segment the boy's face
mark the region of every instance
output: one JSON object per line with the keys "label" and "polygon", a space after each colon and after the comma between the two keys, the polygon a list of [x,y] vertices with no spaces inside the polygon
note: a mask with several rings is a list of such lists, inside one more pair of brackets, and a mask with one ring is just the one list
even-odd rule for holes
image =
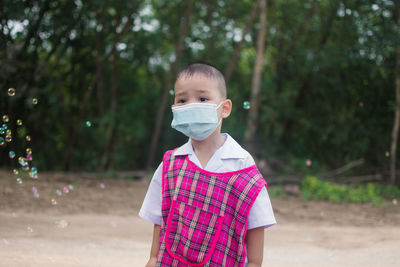
{"label": "boy's face", "polygon": [[204,103],[213,103],[218,105],[223,99],[219,90],[217,81],[204,75],[200,74],[195,74],[195,75],[188,77],[183,76],[176,81],[175,86],[175,95],[174,106],[179,106],[191,103],[197,103],[195,102]]}

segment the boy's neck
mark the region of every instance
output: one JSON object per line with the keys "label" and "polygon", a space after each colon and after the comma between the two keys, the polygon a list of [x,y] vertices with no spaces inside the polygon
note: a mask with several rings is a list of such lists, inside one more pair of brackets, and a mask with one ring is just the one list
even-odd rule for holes
{"label": "boy's neck", "polygon": [[198,140],[191,139],[191,141],[194,151],[202,166],[200,167],[205,168],[208,162],[217,149],[218,149],[224,144],[225,140],[225,138],[221,135],[220,130],[220,126],[217,130],[212,133],[209,137],[205,139],[200,141]]}

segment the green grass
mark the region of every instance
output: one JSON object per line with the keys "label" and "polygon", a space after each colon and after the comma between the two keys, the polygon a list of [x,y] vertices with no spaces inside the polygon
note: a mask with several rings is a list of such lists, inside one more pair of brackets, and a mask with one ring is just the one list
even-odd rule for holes
{"label": "green grass", "polygon": [[301,185],[301,195],[306,200],[314,199],[315,200],[326,200],[338,203],[346,202],[355,203],[372,203],[379,206],[383,206],[386,199],[400,199],[400,189],[396,187],[382,185],[371,183],[352,185],[340,185],[327,181],[322,180],[315,176],[306,176]]}

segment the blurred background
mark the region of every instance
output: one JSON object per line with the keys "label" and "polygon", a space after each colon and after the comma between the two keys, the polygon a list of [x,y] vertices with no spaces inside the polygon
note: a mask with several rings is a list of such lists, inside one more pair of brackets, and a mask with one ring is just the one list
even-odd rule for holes
{"label": "blurred background", "polygon": [[[395,171],[399,117],[395,115],[400,96],[399,5],[397,1],[373,0],[261,0],[251,1],[209,0],[205,1],[121,0],[39,0],[35,1],[3,0],[0,4],[0,110],[5,124],[11,131],[11,140],[7,140],[3,128],[3,144],[0,150],[0,163],[3,168],[12,169],[19,165],[17,158],[29,147],[37,168],[43,171],[84,171],[88,172],[145,170],[155,168],[160,162],[163,152],[183,144],[187,138],[170,128],[174,77],[181,67],[192,61],[207,61],[220,69],[226,77],[229,98],[234,102],[232,114],[223,124],[223,132],[227,132],[252,152],[263,172],[274,177],[302,176],[307,173],[344,175],[358,181],[379,181],[395,184]],[[15,151],[17,157],[10,159],[9,150]]]}

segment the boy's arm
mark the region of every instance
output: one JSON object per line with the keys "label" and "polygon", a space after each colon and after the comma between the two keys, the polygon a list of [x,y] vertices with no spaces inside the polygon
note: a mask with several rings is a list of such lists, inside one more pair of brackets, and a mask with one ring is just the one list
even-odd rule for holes
{"label": "boy's arm", "polygon": [[152,245],[150,254],[150,258],[147,264],[146,263],[146,267],[152,267],[156,265],[158,250],[159,252],[159,239],[160,229],[160,225],[154,224],[153,237]]}
{"label": "boy's arm", "polygon": [[248,263],[247,267],[261,267],[263,259],[264,237],[264,227],[262,226],[260,227],[254,228],[247,231],[246,236],[247,251]]}

